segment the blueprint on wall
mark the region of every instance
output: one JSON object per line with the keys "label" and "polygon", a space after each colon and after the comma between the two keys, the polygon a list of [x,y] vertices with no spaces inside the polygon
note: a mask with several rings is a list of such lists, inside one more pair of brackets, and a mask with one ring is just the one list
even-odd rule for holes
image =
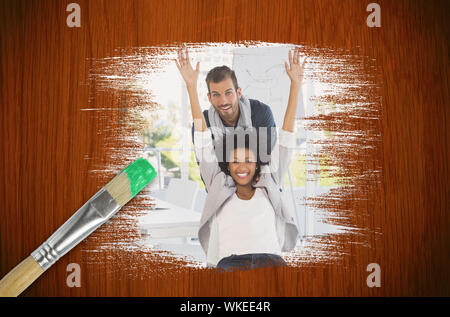
{"label": "blueprint on wall", "polygon": [[[284,113],[287,105],[289,94],[290,80],[285,70],[284,62],[288,60],[288,55],[289,47],[284,46],[278,47],[235,48],[233,51],[233,68],[243,93],[247,98],[256,99],[270,106],[277,126],[281,126],[283,121]],[[297,112],[297,118],[301,118],[305,116],[305,110],[301,101],[299,101]],[[303,99],[301,94],[300,99]]]}

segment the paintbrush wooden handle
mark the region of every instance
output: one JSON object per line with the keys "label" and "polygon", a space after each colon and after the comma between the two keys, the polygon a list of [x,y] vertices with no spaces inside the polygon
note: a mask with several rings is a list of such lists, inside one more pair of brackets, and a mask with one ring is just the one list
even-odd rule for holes
{"label": "paintbrush wooden handle", "polygon": [[29,256],[20,263],[15,267],[5,276],[0,280],[0,297],[14,297],[19,295],[41,275],[44,271],[41,267],[35,260],[32,256]]}

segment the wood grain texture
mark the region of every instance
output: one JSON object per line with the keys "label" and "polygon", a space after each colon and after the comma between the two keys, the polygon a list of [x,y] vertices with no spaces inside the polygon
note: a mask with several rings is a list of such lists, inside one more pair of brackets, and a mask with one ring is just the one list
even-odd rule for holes
{"label": "wood grain texture", "polygon": [[[299,44],[340,49],[375,59],[382,75],[382,183],[369,198],[370,204],[363,206],[355,205],[355,211],[370,217],[360,219],[362,225],[380,229],[382,236],[371,249],[342,240],[344,256],[342,262],[296,268],[283,268],[224,274],[191,270],[164,276],[140,276],[133,280],[115,269],[105,254],[105,266],[96,270],[84,264],[83,242],[53,266],[22,295],[29,296],[406,296],[450,295],[449,141],[450,137],[448,101],[449,97],[449,6],[447,1],[375,1],[381,5],[382,28],[366,27],[366,5],[372,1],[340,1],[336,0],[306,1],[76,1],[81,7],[81,28],[67,28],[66,23],[68,1],[0,1],[0,83],[1,87],[0,204],[0,276],[4,275],[38,246],[104,184],[105,180],[86,173],[95,165],[111,163],[103,145],[110,139],[107,126],[120,120],[116,115],[107,118],[79,110],[91,104],[113,106],[115,96],[97,91],[96,85],[87,85],[92,59],[112,56],[117,48],[169,45],[186,43],[256,41]],[[73,262],[82,264],[82,288],[66,287],[66,265]],[[379,263],[382,270],[382,288],[368,288],[366,266],[373,262]],[[130,266],[140,261],[130,257]]]}

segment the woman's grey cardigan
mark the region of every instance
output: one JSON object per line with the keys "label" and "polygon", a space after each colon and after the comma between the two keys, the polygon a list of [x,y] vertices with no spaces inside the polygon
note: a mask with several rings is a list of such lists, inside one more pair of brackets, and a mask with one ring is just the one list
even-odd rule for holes
{"label": "woman's grey cardigan", "polygon": [[[207,257],[207,261],[208,265],[216,265],[219,260],[218,255],[218,247],[217,234],[213,231],[218,229],[215,222],[215,217],[225,202],[235,193],[236,189],[235,183],[231,176],[225,174],[219,167],[213,145],[211,135],[209,128],[206,132],[195,131],[194,135],[195,141],[195,151],[197,159],[199,162],[200,172],[206,186],[208,192],[201,218],[198,234],[200,243]],[[260,178],[254,187],[263,189],[274,209],[276,230],[280,246],[283,252],[290,251],[295,247],[299,231],[294,219],[293,214],[285,201],[282,187],[284,178],[290,163],[295,145],[295,132],[290,132],[281,130],[280,135],[272,151],[270,165],[262,165]]]}

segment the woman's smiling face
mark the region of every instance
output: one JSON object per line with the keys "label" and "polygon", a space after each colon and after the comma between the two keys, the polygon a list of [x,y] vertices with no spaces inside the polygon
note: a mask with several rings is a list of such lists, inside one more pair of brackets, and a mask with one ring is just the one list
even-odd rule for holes
{"label": "woman's smiling face", "polygon": [[256,156],[252,151],[247,148],[238,148],[230,153],[229,162],[229,171],[231,176],[237,184],[243,186],[251,184],[256,171]]}

